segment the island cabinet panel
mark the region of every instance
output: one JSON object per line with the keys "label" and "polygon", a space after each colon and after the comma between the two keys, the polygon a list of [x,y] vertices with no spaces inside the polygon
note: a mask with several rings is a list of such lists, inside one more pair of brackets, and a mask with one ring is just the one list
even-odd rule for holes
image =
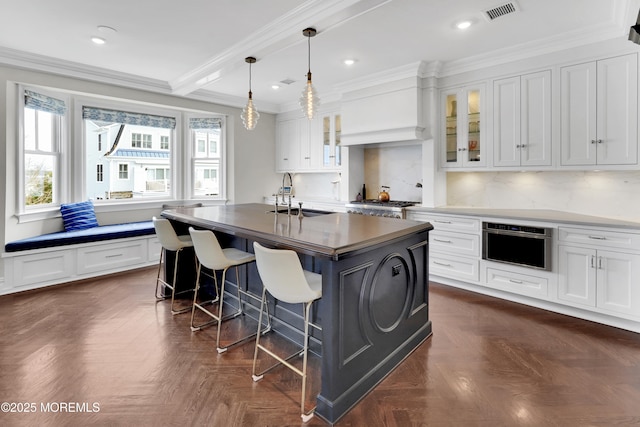
{"label": "island cabinet panel", "polygon": [[431,323],[429,319],[428,279],[428,236],[425,232],[394,243],[372,248],[365,252],[337,263],[327,260],[322,264],[323,282],[323,296],[319,303],[322,328],[323,343],[334,343],[330,345],[323,344],[321,393],[318,398],[317,414],[330,421],[336,420],[357,402],[406,357],[409,352],[431,334]]}
{"label": "island cabinet panel", "polygon": [[[190,226],[212,229],[223,246],[253,252],[253,241],[272,248],[296,250],[304,269],[322,274],[322,297],[313,305],[312,322],[320,326],[322,331],[312,329],[311,350],[321,355],[321,388],[315,414],[333,424],[370,391],[422,342],[432,334],[429,316],[428,280],[429,231],[433,228],[429,223],[335,213],[320,216],[299,218],[270,213],[268,205],[249,204],[199,208],[182,208],[175,211],[164,211],[163,215],[171,220],[176,230],[183,231]],[[269,299],[273,330],[299,343],[303,342],[301,306],[287,304]],[[263,291],[257,267],[253,263],[241,268],[240,285],[258,295]],[[236,285],[235,274],[228,274],[226,288],[232,305]],[[179,278],[192,286],[193,278],[179,273]],[[185,256],[183,265],[193,270],[193,260]],[[255,304],[245,314],[257,316]]]}

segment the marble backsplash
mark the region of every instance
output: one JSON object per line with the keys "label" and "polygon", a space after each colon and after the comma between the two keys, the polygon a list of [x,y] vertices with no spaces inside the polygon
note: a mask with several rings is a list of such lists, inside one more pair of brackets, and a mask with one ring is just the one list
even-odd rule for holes
{"label": "marble backsplash", "polygon": [[418,183],[422,184],[422,145],[408,145],[406,146],[365,148],[364,153],[365,171],[365,181],[367,188],[367,198],[376,198],[382,185],[390,187],[389,192],[392,200],[413,201],[422,203],[422,188],[416,187]]}
{"label": "marble backsplash", "polygon": [[566,171],[561,172],[493,172],[471,173],[447,173],[447,206],[517,209],[547,209],[640,222],[640,171]]}

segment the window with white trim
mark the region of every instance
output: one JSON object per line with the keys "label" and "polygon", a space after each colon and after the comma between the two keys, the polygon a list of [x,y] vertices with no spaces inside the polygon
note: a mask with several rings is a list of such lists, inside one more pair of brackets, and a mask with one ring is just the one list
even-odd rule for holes
{"label": "window with white trim", "polygon": [[[168,106],[153,106],[122,100],[93,97],[89,94],[72,94],[59,92],[54,89],[24,87],[18,84],[20,97],[17,103],[19,120],[19,136],[16,157],[18,172],[16,216],[31,218],[50,218],[58,214],[59,203],[68,203],[91,199],[98,203],[108,203],[113,199],[119,202],[185,200],[191,198],[224,198],[226,194],[225,157],[225,122],[223,117],[195,111],[187,112]],[[74,106],[73,110],[77,117],[69,117],[68,105]],[[68,127],[72,121],[81,122],[82,126]],[[178,165],[182,170],[173,170]]]}
{"label": "window with white trim", "polygon": [[21,142],[22,146],[22,177],[20,210],[22,211],[32,208],[39,208],[59,204],[61,189],[63,185],[61,169],[61,149],[65,123],[66,103],[62,100],[30,90],[24,90],[24,105],[22,117],[23,137]]}
{"label": "window with white trim", "polygon": [[222,197],[224,184],[222,179],[223,175],[222,170],[223,166],[221,145],[222,139],[222,121],[218,118],[193,118],[189,120],[189,125],[193,147],[192,168],[193,172],[192,197]]}
{"label": "window with white trim", "polygon": [[129,178],[129,165],[125,163],[120,163],[122,164],[118,164],[119,178],[119,179],[124,180],[128,180]]}

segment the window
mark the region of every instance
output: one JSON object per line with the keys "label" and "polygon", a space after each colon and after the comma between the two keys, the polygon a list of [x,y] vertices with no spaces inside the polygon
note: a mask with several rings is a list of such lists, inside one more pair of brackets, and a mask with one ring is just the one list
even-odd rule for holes
{"label": "window", "polygon": [[147,168],[146,191],[155,191],[168,192],[169,190],[170,181],[169,168]]}
{"label": "window", "polygon": [[[102,181],[86,180],[86,197],[98,200],[124,199],[137,200],[150,197],[168,199],[172,197],[171,186],[171,172],[170,161],[171,157],[170,142],[173,137],[176,121],[175,117],[150,115],[143,113],[118,111],[95,107],[83,106],[85,152],[85,159],[87,170],[96,170],[97,164],[102,164],[104,177]],[[106,148],[104,154],[91,149],[98,128],[102,131]],[[153,146],[153,140],[160,141],[160,145]]]}
{"label": "window", "polygon": [[221,178],[223,176],[222,171],[221,134],[221,120],[216,118],[210,118],[208,119],[191,119],[190,123],[191,135],[193,143],[193,154],[192,164],[194,180],[193,185],[193,197],[212,196],[222,197],[223,184]]}
{"label": "window", "polygon": [[118,165],[119,175],[119,179],[128,180],[129,178],[129,169],[128,164],[120,164]]}
{"label": "window", "polygon": [[134,148],[142,148],[142,135],[138,133],[132,133],[131,136],[131,147]]}
{"label": "window", "polygon": [[[225,118],[208,113],[208,117],[196,118],[199,113],[129,101],[58,92],[52,89],[38,88],[36,92],[18,84],[19,98],[16,102],[19,125],[15,159],[17,171],[16,198],[16,213],[21,222],[57,217],[59,204],[92,199],[97,206],[113,201],[117,204],[155,201],[186,200],[192,198],[222,198],[226,196],[225,150]],[[73,113],[78,117],[69,117],[68,105],[74,105]],[[179,171],[174,170],[177,164],[181,167]],[[121,208],[104,208],[108,211]],[[80,126],[68,126],[78,122]]]}
{"label": "window", "polygon": [[23,127],[23,138],[22,142],[23,156],[23,177],[21,209],[59,204],[61,181],[61,148],[66,104],[61,100],[28,90],[24,90]]}

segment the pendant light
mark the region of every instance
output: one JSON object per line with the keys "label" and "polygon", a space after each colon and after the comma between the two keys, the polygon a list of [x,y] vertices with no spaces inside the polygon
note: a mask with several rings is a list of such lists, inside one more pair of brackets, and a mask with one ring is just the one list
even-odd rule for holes
{"label": "pendant light", "polygon": [[247,105],[243,109],[241,116],[244,126],[248,130],[253,130],[255,127],[260,116],[253,103],[251,87],[251,64],[256,62],[256,57],[245,57],[245,62],[249,63],[249,89]]}
{"label": "pendant light", "polygon": [[308,69],[306,86],[300,98],[299,102],[306,117],[310,120],[312,119],[318,107],[320,102],[315,89],[312,84],[312,74],[310,70],[310,38],[316,36],[316,30],[313,28],[307,28],[303,31],[303,35],[308,38]]}

